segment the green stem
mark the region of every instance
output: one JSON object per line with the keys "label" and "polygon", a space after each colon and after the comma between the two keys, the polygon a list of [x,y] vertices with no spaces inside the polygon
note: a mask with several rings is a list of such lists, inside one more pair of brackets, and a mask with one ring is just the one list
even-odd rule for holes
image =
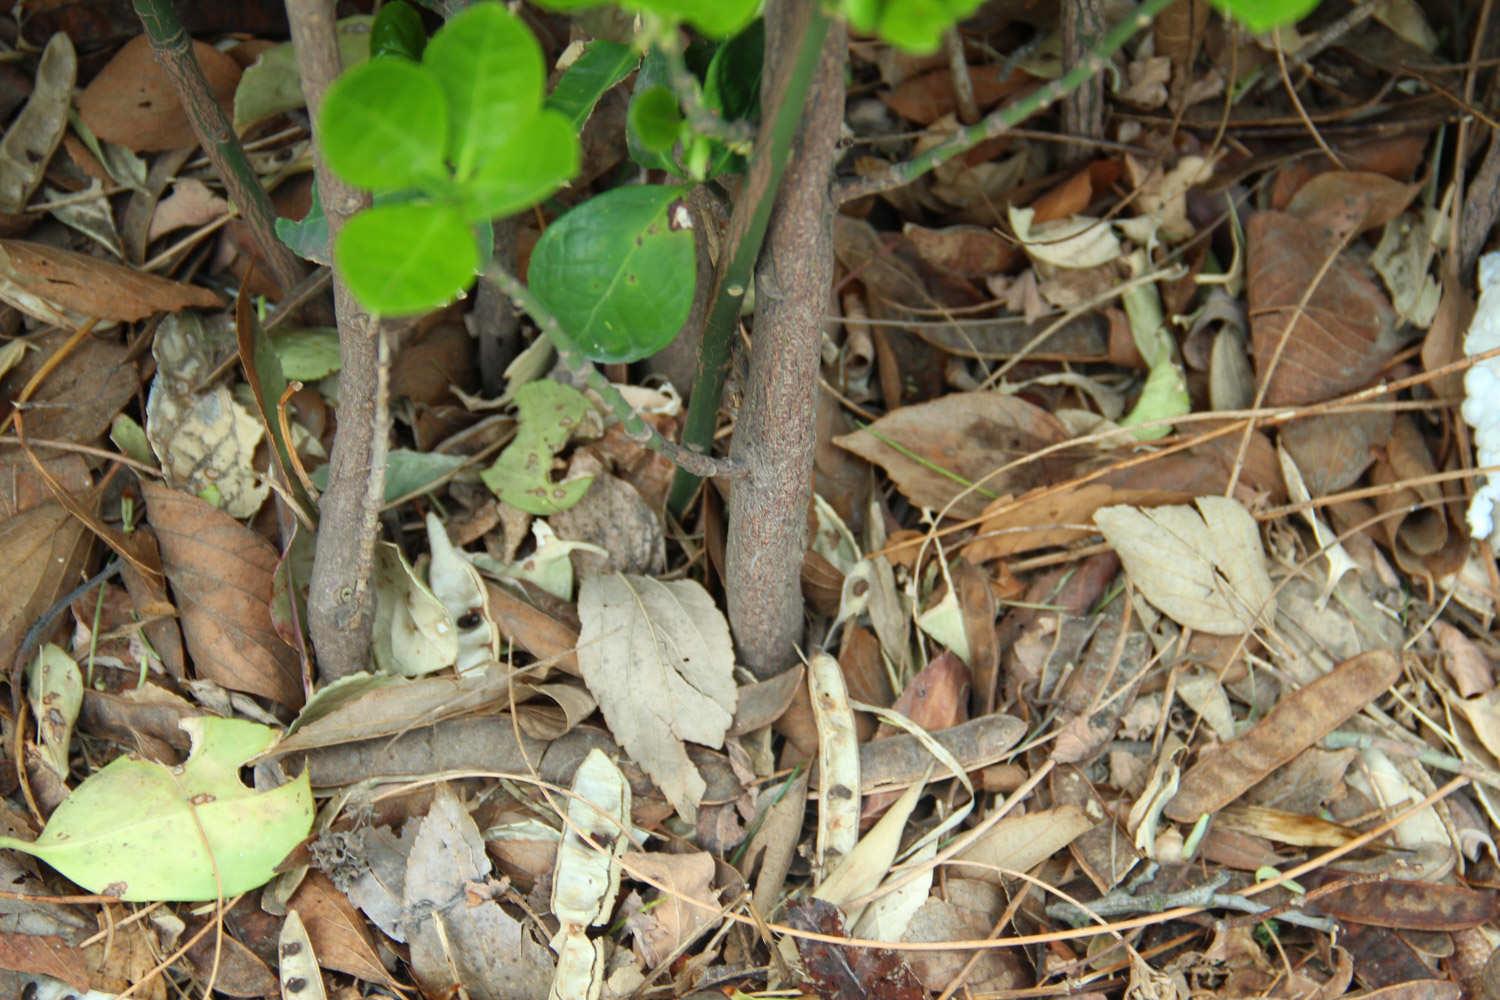
{"label": "green stem", "polygon": [[[781,91],[763,106],[775,108],[774,114],[766,118],[756,142],[746,182],[730,223],[728,261],[719,273],[699,352],[699,358],[682,437],[685,447],[705,454],[711,450],[728,365],[733,334],[770,219],[772,209],[789,156],[791,142],[805,111],[804,105],[829,26],[827,17],[816,4],[786,80],[773,82]],[[690,501],[700,478],[683,466],[677,474],[668,502],[672,510],[680,514]]]}
{"label": "green stem", "polygon": [[750,123],[742,120],[729,121],[705,104],[701,85],[686,64],[682,34],[676,24],[658,25],[655,32],[656,46],[666,62],[670,86],[678,100],[690,125],[698,134],[719,140],[735,151],[745,155],[749,152],[753,136]]}
{"label": "green stem", "polygon": [[260,254],[283,292],[289,291],[302,279],[303,269],[295,256],[274,234],[276,213],[223,110],[215,99],[192,50],[192,41],[180,21],[170,0],[134,0],[134,6],[156,57],[166,71],[196,135],[234,203],[248,223]]}
{"label": "green stem", "polygon": [[951,138],[904,163],[890,167],[880,175],[848,179],[834,185],[833,200],[839,204],[906,185],[947,161],[970,150],[981,142],[997,137],[1037,112],[1069,94],[1101,70],[1109,59],[1137,32],[1149,25],[1154,17],[1174,0],[1144,0],[1136,11],[1099,38],[1086,57],[1057,79],[1041,87],[1019,100],[993,112],[976,124],[961,129]]}
{"label": "green stem", "polygon": [[617,418],[630,439],[667,457],[682,469],[698,477],[736,475],[740,471],[734,463],[685,449],[663,437],[633,409],[617,389],[583,354],[566,332],[557,317],[514,275],[492,261],[485,275],[535,321],[540,331],[553,345],[561,362],[571,374],[599,395]]}

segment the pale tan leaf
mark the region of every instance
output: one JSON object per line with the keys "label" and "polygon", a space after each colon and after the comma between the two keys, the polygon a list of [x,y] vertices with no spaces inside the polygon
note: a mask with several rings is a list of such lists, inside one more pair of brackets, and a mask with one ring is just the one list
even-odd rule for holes
{"label": "pale tan leaf", "polygon": [[457,547],[451,543],[441,522],[430,511],[425,520],[432,560],[427,571],[432,592],[446,610],[457,629],[455,666],[460,676],[481,671],[499,658],[500,633],[488,610],[485,586],[477,570]]}
{"label": "pale tan leaf", "polygon": [[417,577],[398,547],[392,543],[378,542],[375,548],[374,579],[375,607],[372,640],[372,655],[379,672],[410,677],[431,673],[453,665],[458,653],[458,633],[452,617],[441,602]]}
{"label": "pale tan leaf", "polygon": [[624,863],[632,872],[647,876],[672,891],[658,893],[655,902],[627,918],[626,925],[634,937],[637,952],[646,967],[654,967],[675,954],[715,923],[715,909],[720,905],[712,885],[715,873],[714,856],[702,851],[680,854],[668,854],[631,851],[624,856]]}
{"label": "pale tan leaf", "polygon": [[960,854],[958,860],[974,862],[974,866],[957,868],[954,874],[998,883],[1002,877],[1001,868],[1013,871],[1027,871],[1063,848],[1096,824],[1080,806],[1064,805],[1024,815],[1004,818]]}
{"label": "pale tan leaf", "polygon": [[1143,510],[1127,506],[1102,507],[1094,513],[1095,522],[1119,556],[1133,582],[1153,605],[1182,625],[1213,634],[1236,635],[1273,618],[1276,604],[1255,521],[1236,500],[1211,496],[1196,499],[1196,508],[1174,505]]}
{"label": "pale tan leaf", "polygon": [[703,586],[691,580],[663,581],[645,577],[616,574],[584,578],[577,604],[581,623],[577,654],[582,677],[599,704],[609,728],[626,752],[644,769],[683,818],[692,821],[707,785],[683,749],[683,740],[721,747],[736,703],[733,650],[727,624]]}

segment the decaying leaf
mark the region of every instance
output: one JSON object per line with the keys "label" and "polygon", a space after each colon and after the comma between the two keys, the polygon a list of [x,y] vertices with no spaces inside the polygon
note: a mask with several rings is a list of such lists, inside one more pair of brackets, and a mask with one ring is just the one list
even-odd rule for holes
{"label": "decaying leaf", "polygon": [[1147,509],[1117,506],[1096,509],[1093,519],[1117,553],[1135,585],[1150,602],[1180,624],[1213,634],[1236,635],[1274,619],[1275,599],[1255,522],[1237,501],[1221,497],[1199,497],[1195,508],[1174,505]]}
{"label": "decaying leaf", "polygon": [[458,632],[452,617],[442,603],[417,576],[398,547],[391,543],[380,542],[376,544],[373,583],[375,607],[372,635],[372,653],[377,669],[382,673],[413,677],[437,671],[453,665],[458,653]]}
{"label": "decaying leaf", "polygon": [[578,606],[581,625],[577,653],[580,670],[618,742],[648,774],[683,818],[693,820],[706,785],[684,750],[683,739],[719,748],[730,725],[736,700],[733,653],[727,623],[709,595],[695,580],[663,581],[650,578],[617,574],[584,578],[580,586]]}
{"label": "decaying leaf", "polygon": [[39,63],[31,95],[0,141],[0,213],[19,213],[40,183],[54,152],[65,133],[77,71],[77,58],[72,42],[65,32],[57,32],[50,38]]}
{"label": "decaying leaf", "polygon": [[499,655],[500,633],[488,610],[485,586],[476,568],[449,540],[445,529],[435,515],[429,513],[425,521],[431,555],[428,576],[433,595],[442,603],[456,630],[456,655],[454,665],[461,676],[477,672],[496,662]]}
{"label": "decaying leaf", "polygon": [[28,679],[27,695],[39,729],[42,760],[50,767],[59,780],[66,782],[69,774],[69,752],[72,730],[83,702],[83,678],[76,663],[60,648],[48,642],[38,653],[35,661],[27,665]]}
{"label": "decaying leaf", "polygon": [[47,324],[76,328],[91,318],[113,321],[133,322],[157,312],[175,312],[187,308],[215,308],[223,305],[220,295],[205,288],[176,282],[97,258],[40,244],[0,239],[0,300]]}
{"label": "decaying leaf", "polygon": [[[572,787],[576,797],[568,802],[566,826],[558,849],[553,878],[552,907],[560,928],[551,943],[559,958],[549,995],[552,1000],[597,999],[603,987],[605,953],[603,940],[589,937],[589,929],[607,921],[620,887],[622,859],[630,844],[631,790],[620,771],[597,747],[586,756],[575,776]],[[604,849],[599,849],[583,840],[585,836]]]}
{"label": "decaying leaf", "polygon": [[625,855],[624,862],[631,872],[648,876],[671,891],[657,892],[655,900],[627,919],[627,927],[633,934],[638,954],[646,967],[654,967],[680,951],[715,923],[715,911],[719,905],[712,884],[716,872],[713,855],[701,851],[684,854],[666,854],[631,851]]}

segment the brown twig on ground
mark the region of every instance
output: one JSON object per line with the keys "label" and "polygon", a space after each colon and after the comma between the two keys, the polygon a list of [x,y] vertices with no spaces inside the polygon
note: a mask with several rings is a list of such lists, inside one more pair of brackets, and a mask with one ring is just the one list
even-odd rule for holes
{"label": "brown twig on ground", "polygon": [[[726,585],[729,619],[744,662],[759,676],[770,676],[792,663],[803,620],[799,576],[806,543],[806,512],[811,499],[816,394],[822,330],[833,276],[831,178],[844,108],[843,64],[846,46],[845,31],[837,24],[829,28],[794,148],[773,213],[756,278],[758,307],[744,403],[738,420],[731,455],[749,474],[733,485],[726,555]],[[767,7],[767,76],[790,70],[788,55],[811,6],[789,0],[778,0]]]}
{"label": "brown twig on ground", "polygon": [[202,148],[226,188],[230,198],[250,227],[256,246],[283,293],[297,284],[305,269],[292,251],[276,237],[274,229],[275,211],[221,106],[217,103],[192,50],[192,40],[180,22],[170,0],[135,0],[134,5],[157,60],[167,73]]}
{"label": "brown twig on ground", "polygon": [[[308,605],[308,621],[322,681],[329,681],[368,668],[373,614],[373,591],[370,585],[388,445],[387,347],[380,323],[361,307],[336,273],[333,280],[341,359],[338,425],[331,453],[328,486],[320,501],[320,520]],[[334,4],[325,0],[287,0],[287,8],[304,94],[317,137],[317,114],[325,92],[341,68],[334,26]],[[349,217],[369,204],[369,196],[347,184],[328,168],[315,144],[315,173],[333,239]]]}

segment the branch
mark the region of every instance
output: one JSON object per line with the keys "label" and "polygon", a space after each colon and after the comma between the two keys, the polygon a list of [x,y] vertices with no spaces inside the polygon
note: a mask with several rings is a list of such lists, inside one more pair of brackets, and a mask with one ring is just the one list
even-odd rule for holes
{"label": "branch", "polygon": [[[794,58],[787,61],[787,71],[763,84],[763,107],[776,109],[764,117],[743,188],[735,204],[726,240],[729,249],[718,277],[699,352],[699,359],[682,434],[683,446],[705,454],[711,448],[729,362],[731,341],[771,217],[771,211],[788,161],[792,139],[806,110],[805,104],[830,21],[814,3]],[[680,514],[696,490],[698,478],[685,469],[675,478],[669,500],[670,508]]]}
{"label": "branch", "polygon": [[304,268],[296,256],[276,237],[274,229],[275,212],[232,127],[214,96],[192,51],[192,40],[182,26],[170,0],[134,0],[134,5],[158,62],[163,66],[204,151],[250,229],[261,256],[284,294],[303,278]]}
{"label": "branch", "polygon": [[492,262],[486,273],[488,278],[535,321],[539,330],[553,345],[561,362],[571,374],[598,394],[618,419],[630,439],[665,456],[685,471],[697,477],[732,476],[741,474],[743,469],[730,461],[687,450],[663,437],[633,409],[613,384],[584,356],[564,330],[555,315],[513,274]]}
{"label": "branch", "polygon": [[[338,425],[330,458],[328,487],[320,501],[320,519],[308,605],[308,620],[321,678],[326,682],[369,668],[374,596],[371,584],[388,449],[388,348],[379,322],[361,308],[335,271],[333,280],[341,359]],[[316,136],[318,111],[327,89],[340,70],[332,0],[287,0],[287,9],[303,91]],[[369,196],[347,184],[328,168],[315,141],[314,166],[332,241],[349,217],[369,205]]]}
{"label": "branch", "polygon": [[892,166],[880,175],[861,178],[849,178],[834,184],[833,201],[838,205],[863,197],[905,186],[940,165],[983,142],[1001,135],[1034,114],[1072,92],[1102,69],[1110,58],[1138,31],[1149,25],[1156,14],[1175,0],[1143,0],[1138,10],[1101,37],[1085,58],[1057,79],[1044,85],[1017,101],[993,112],[978,123],[961,129],[951,138],[903,164]]}

